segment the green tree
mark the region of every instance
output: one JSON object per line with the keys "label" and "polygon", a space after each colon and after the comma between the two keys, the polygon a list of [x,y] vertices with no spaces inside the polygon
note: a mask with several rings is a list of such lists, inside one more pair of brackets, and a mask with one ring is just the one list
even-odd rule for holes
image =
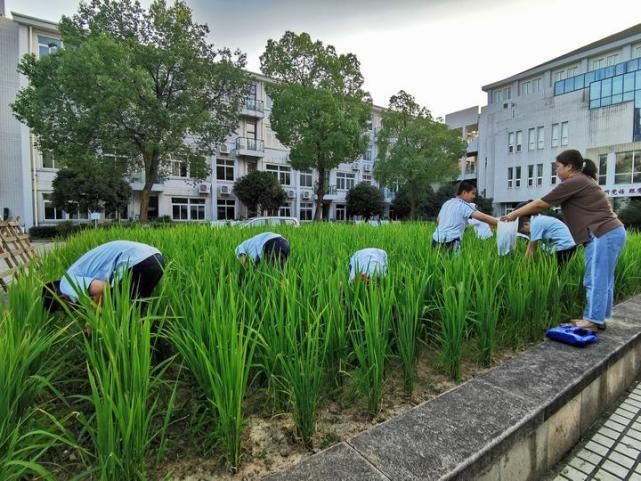
{"label": "green tree", "polygon": [[433,119],[429,111],[419,105],[411,95],[401,90],[390,98],[389,109],[382,114],[382,127],[378,134],[378,158],[375,168],[375,177],[381,185],[391,188],[403,188],[410,203],[410,218],[416,218],[418,207],[431,185],[453,178],[457,172],[459,159],[464,154],[466,146],[455,131],[449,129],[445,124]]}
{"label": "green tree", "polygon": [[390,217],[397,219],[405,219],[409,218],[411,209],[409,199],[405,189],[401,187],[395,194],[390,206]]}
{"label": "green tree", "polygon": [[635,198],[630,198],[629,202],[620,210],[618,214],[621,220],[626,226],[633,227],[637,229],[641,228],[641,199]]}
{"label": "green tree", "polygon": [[363,216],[367,222],[370,217],[383,214],[384,210],[384,197],[383,193],[380,189],[365,182],[361,182],[347,192],[346,199],[347,214],[351,216],[356,215]]}
{"label": "green tree", "polygon": [[107,168],[102,165],[96,165],[91,168],[78,169],[70,168],[64,168],[59,170],[53,182],[53,204],[58,208],[71,212],[76,209],[92,211],[103,211],[107,217],[116,215],[126,207],[131,193],[131,188],[118,172],[111,168]]}
{"label": "green tree", "polygon": [[264,53],[260,56],[262,72],[277,81],[268,86],[268,92],[272,99],[271,126],[280,142],[290,148],[290,163],[295,170],[317,169],[319,177],[315,189],[317,200],[314,220],[322,219],[323,201],[327,188],[327,180],[330,170],[345,162],[353,161],[366,151],[368,140],[365,134],[367,123],[371,117],[371,100],[368,94],[362,90],[363,80],[358,59],[352,54],[338,55],[332,45],[325,46],[319,41],[313,41],[307,33],[297,34],[288,30],[279,41],[269,40]]}
{"label": "green tree", "polygon": [[277,209],[285,202],[286,194],[278,180],[270,173],[262,171],[254,171],[236,180],[233,188],[233,192],[238,198],[242,202],[247,206],[250,212],[256,212],[261,211],[264,213]]}
{"label": "green tree", "polygon": [[225,48],[215,49],[208,41],[208,26],[193,22],[191,10],[180,0],[168,7],[163,0],[154,0],[147,11],[133,0],[92,0],[89,4],[82,3],[74,17],[63,17],[59,26],[65,48],[38,60],[32,55],[25,56],[20,63],[19,72],[27,77],[29,85],[20,91],[12,107],[16,117],[31,129],[41,150],[49,150],[62,165],[75,166],[100,161],[102,154],[116,154],[128,159],[130,173],[144,168],[145,180],[142,192],[140,218],[145,221],[152,184],[168,173],[170,159],[179,159],[188,164],[191,177],[196,180],[206,177],[210,171],[205,157],[212,155],[216,145],[237,128],[240,107],[249,86],[248,76],[240,69],[247,63],[244,55]]}

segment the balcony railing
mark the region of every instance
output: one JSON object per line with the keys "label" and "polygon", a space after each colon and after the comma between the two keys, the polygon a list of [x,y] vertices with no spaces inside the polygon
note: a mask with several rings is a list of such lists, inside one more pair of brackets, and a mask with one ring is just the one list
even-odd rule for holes
{"label": "balcony railing", "polygon": [[337,194],[337,190],[336,185],[327,185],[325,188],[325,190],[324,194],[327,195],[335,195]]}
{"label": "balcony railing", "polygon": [[244,137],[240,137],[236,139],[236,149],[240,151],[247,151],[264,152],[264,144],[263,140]]}
{"label": "balcony railing", "polygon": [[264,112],[264,103],[262,100],[258,100],[249,98],[246,98],[244,104],[244,109],[259,112]]}

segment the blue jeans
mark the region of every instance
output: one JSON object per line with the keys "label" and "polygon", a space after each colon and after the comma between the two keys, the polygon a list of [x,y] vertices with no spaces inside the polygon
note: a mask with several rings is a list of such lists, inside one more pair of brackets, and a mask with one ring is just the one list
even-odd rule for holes
{"label": "blue jeans", "polygon": [[624,227],[618,227],[597,238],[590,232],[591,242],[585,247],[585,268],[584,285],[586,289],[587,304],[582,317],[596,324],[604,324],[606,319],[612,315],[615,270],[618,257],[626,242],[626,232]]}

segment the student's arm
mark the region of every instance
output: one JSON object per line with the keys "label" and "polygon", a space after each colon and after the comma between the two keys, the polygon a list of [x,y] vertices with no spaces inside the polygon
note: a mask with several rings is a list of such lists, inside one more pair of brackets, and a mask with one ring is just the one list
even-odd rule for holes
{"label": "student's arm", "polygon": [[525,255],[527,257],[531,257],[536,253],[537,249],[538,241],[529,241]]}
{"label": "student's arm", "polygon": [[509,213],[502,217],[501,216],[501,220],[506,221],[511,221],[515,220],[519,217],[525,216],[538,213],[550,207],[551,205],[541,199],[537,199],[529,203],[524,206]]}
{"label": "student's arm", "polygon": [[498,219],[492,216],[487,215],[482,212],[476,210],[472,213],[471,217],[478,220],[486,223],[492,225],[497,225],[498,221]]}

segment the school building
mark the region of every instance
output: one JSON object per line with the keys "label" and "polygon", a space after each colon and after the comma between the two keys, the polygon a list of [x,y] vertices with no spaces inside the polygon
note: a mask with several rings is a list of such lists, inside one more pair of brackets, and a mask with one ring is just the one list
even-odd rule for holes
{"label": "school building", "polygon": [[[314,183],[317,179],[317,171],[294,171],[288,163],[288,149],[280,144],[270,126],[271,101],[264,88],[269,78],[252,73],[254,83],[241,111],[238,128],[208,161],[211,169],[210,177],[197,182],[190,178],[186,164],[178,159],[172,161],[167,175],[154,184],[148,214],[150,218],[167,216],[176,221],[206,221],[247,217],[248,211],[232,193],[234,181],[254,170],[269,171],[280,181],[287,195],[287,202],[280,207],[278,214],[310,221],[315,209]],[[35,146],[33,136],[28,128],[15,119],[9,105],[27,80],[16,71],[19,60],[29,52],[41,57],[49,54],[62,45],[56,23],[12,12],[11,19],[0,13],[0,146],[0,218],[19,217],[26,227],[69,220],[83,221],[89,218],[89,212],[65,212],[55,208],[51,202],[52,185],[58,166],[55,159],[41,154]],[[364,156],[329,172],[323,207],[323,218],[346,220],[346,193],[359,182],[373,183],[373,167],[376,156],[376,133],[380,129],[381,109],[375,106],[368,130],[369,146]],[[144,173],[132,174],[129,180],[133,193],[125,217],[136,218],[139,212],[141,192],[144,184]],[[393,194],[385,189],[385,198],[388,206]]]}
{"label": "school building", "polygon": [[481,108],[478,174],[478,186],[483,195],[494,198],[496,214],[509,211],[516,203],[543,196],[558,182],[554,169],[554,159],[563,149],[576,149],[599,166],[599,183],[612,199],[641,195],[641,23],[630,28],[589,44],[537,66],[482,87],[487,94],[487,105]]}

